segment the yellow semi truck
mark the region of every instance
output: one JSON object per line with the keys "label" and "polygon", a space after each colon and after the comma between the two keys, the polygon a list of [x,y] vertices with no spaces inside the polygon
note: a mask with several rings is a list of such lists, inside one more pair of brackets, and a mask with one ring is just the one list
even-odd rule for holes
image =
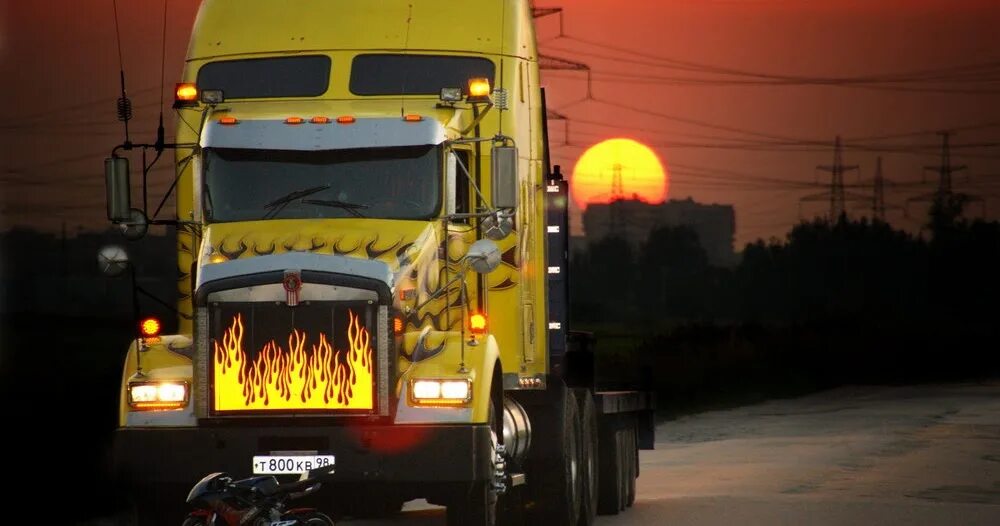
{"label": "yellow semi truck", "polygon": [[[653,447],[653,402],[646,391],[595,391],[592,337],[568,331],[567,183],[548,161],[544,100],[529,0],[339,0],[204,0],[195,21],[183,75],[176,92],[175,182],[179,303],[177,335],[161,335],[152,319],[143,324],[124,362],[114,463],[133,489],[142,520],[161,518],[163,502],[183,503],[183,491],[207,473],[294,475],[328,463],[336,468],[322,495],[329,507],[349,516],[394,511],[406,500],[421,498],[447,507],[448,524],[494,524],[497,520],[566,525],[590,524],[596,512],[617,513],[634,500],[639,447]],[[154,145],[120,144],[106,162],[109,219],[133,232],[143,228],[149,213],[132,207],[128,157]],[[124,266],[124,255],[111,253],[108,266]]]}

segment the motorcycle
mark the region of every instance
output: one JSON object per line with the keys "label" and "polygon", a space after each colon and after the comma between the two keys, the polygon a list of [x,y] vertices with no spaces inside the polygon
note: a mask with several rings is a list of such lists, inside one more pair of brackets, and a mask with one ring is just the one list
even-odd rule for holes
{"label": "motorcycle", "polygon": [[288,502],[313,493],[320,488],[322,479],[334,471],[333,465],[318,468],[303,474],[297,482],[279,483],[274,476],[260,476],[234,481],[227,473],[214,473],[205,477],[192,488],[186,502],[195,508],[183,522],[181,526],[336,526],[330,518],[317,510],[306,508],[287,509]]}

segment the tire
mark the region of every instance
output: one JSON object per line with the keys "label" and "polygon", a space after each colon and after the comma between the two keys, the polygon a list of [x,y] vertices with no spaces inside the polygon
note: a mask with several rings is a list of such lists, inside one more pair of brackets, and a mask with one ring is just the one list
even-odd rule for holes
{"label": "tire", "polygon": [[446,515],[448,526],[496,526],[496,515],[497,495],[488,482],[478,482],[473,484],[465,496],[460,496],[452,503],[447,506]]}
{"label": "tire", "polygon": [[[452,526],[495,526],[497,522],[497,512],[498,496],[491,481],[474,482],[466,491],[456,494],[446,508],[447,525]],[[499,437],[502,437],[502,430],[499,426],[501,421],[497,416],[495,400],[490,399],[488,420],[492,433],[494,449],[499,443]],[[491,464],[495,454],[495,449],[491,454]]]}
{"label": "tire", "polygon": [[326,515],[320,512],[312,511],[311,512],[297,513],[285,519],[293,519],[297,520],[299,525],[304,526],[335,526],[335,522]]}
{"label": "tire", "polygon": [[616,431],[616,440],[619,477],[619,484],[620,486],[618,507],[619,511],[625,511],[627,507],[628,481],[630,473],[628,454],[626,444],[626,436],[624,431],[620,429]]}
{"label": "tire", "polygon": [[576,399],[580,417],[580,457],[579,461],[582,485],[580,514],[578,522],[579,526],[592,526],[597,513],[598,495],[598,468],[597,463],[598,443],[597,417],[592,394],[589,389],[573,389]]}
{"label": "tire", "polygon": [[625,444],[627,452],[628,461],[627,465],[628,469],[627,484],[627,489],[625,502],[627,507],[631,507],[634,503],[636,498],[637,486],[636,481],[638,477],[638,461],[637,434],[634,425],[628,427],[625,433],[626,439]]}
{"label": "tire", "polygon": [[598,501],[597,512],[602,515],[616,515],[622,510],[625,498],[623,490],[623,468],[621,441],[621,433],[615,430],[614,422],[602,422],[599,435],[598,480]]}
{"label": "tire", "polygon": [[352,517],[363,519],[384,518],[392,516],[399,513],[404,503],[403,499],[374,495],[362,495],[352,497],[352,502],[346,503],[343,513]]}
{"label": "tire", "polygon": [[533,411],[531,415],[534,428],[532,449],[527,478],[529,487],[531,512],[530,523],[548,526],[579,526],[582,495],[582,479],[580,472],[580,423],[576,399],[570,391],[560,386],[551,386],[556,392],[553,400],[543,406],[532,406]]}

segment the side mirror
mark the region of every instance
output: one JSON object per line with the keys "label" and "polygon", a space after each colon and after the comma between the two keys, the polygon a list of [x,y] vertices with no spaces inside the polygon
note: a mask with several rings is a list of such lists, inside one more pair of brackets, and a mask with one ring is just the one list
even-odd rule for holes
{"label": "side mirror", "polygon": [[513,146],[502,146],[494,145],[491,152],[492,158],[492,193],[493,207],[499,209],[515,209],[518,204],[518,157],[517,148]]}
{"label": "side mirror", "polygon": [[129,262],[129,258],[126,250],[122,247],[114,245],[109,245],[101,248],[98,253],[98,262],[101,273],[108,277],[116,277],[122,274],[128,268]]}
{"label": "side mirror", "polygon": [[131,209],[131,191],[129,175],[129,160],[123,157],[113,156],[105,160],[105,167],[107,202],[107,218],[114,223],[128,222],[132,216]]}
{"label": "side mirror", "polygon": [[487,239],[482,239],[472,244],[465,257],[466,261],[476,273],[487,274],[493,271],[500,265],[501,259],[501,253],[499,247],[494,241]]}

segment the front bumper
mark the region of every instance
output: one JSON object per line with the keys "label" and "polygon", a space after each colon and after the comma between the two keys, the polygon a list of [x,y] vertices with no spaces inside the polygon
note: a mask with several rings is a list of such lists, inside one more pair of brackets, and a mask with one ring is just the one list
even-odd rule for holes
{"label": "front bumper", "polygon": [[115,434],[113,456],[116,472],[121,481],[133,486],[164,485],[192,485],[208,473],[225,471],[236,479],[252,475],[252,457],[279,451],[314,451],[335,456],[336,469],[331,482],[407,483],[412,482],[467,482],[488,480],[492,472],[491,437],[487,425],[402,425],[249,427],[120,429]]}

